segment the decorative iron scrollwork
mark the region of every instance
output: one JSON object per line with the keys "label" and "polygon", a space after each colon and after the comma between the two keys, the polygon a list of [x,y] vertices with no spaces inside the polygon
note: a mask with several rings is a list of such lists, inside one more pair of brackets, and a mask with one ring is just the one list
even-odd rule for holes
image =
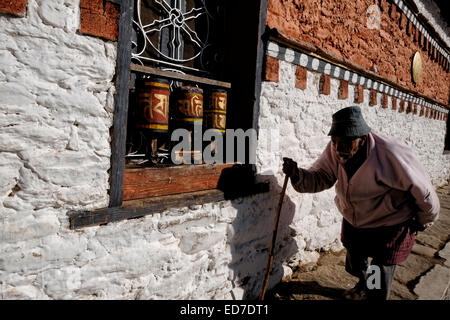
{"label": "decorative iron scrollwork", "polygon": [[209,73],[207,59],[216,58],[220,52],[217,48],[217,39],[210,32],[215,29],[212,25],[215,20],[215,13],[219,12],[218,7],[219,1],[209,1],[208,6],[205,0],[136,0],[135,18],[133,22],[135,33],[135,38],[132,42],[133,46],[132,60],[142,65],[155,65],[166,70],[171,70],[184,73],[191,72]]}

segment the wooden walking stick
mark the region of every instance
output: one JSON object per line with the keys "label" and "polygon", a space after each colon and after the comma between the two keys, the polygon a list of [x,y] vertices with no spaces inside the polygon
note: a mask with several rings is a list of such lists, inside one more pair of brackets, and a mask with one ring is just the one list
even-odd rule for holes
{"label": "wooden walking stick", "polygon": [[277,208],[275,217],[275,221],[274,225],[271,245],[269,250],[269,254],[264,281],[263,283],[262,290],[259,297],[259,300],[264,300],[264,298],[268,283],[270,271],[273,260],[273,251],[275,246],[280,215],[280,213],[281,209],[289,177],[287,174],[285,177],[283,186],[281,192],[280,197]]}

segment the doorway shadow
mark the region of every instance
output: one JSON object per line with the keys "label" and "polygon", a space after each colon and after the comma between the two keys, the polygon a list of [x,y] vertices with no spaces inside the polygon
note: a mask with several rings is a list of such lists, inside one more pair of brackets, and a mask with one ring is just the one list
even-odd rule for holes
{"label": "doorway shadow", "polygon": [[[255,177],[258,181],[262,181],[269,185],[269,191],[249,196],[236,198],[230,202],[236,210],[236,215],[230,223],[227,235],[227,243],[231,251],[232,258],[229,264],[230,273],[229,278],[233,287],[230,294],[232,299],[241,300],[257,299],[261,291],[265,274],[274,227],[276,211],[282,187],[279,181],[274,174]],[[273,253],[273,260],[267,290],[273,287],[280,282],[284,274],[283,263],[296,254],[298,249],[294,236],[295,232],[290,226],[295,213],[295,205],[286,193],[281,210],[276,242]],[[225,194],[231,196],[243,191],[242,189],[251,188],[248,177],[249,173],[242,171],[237,175],[233,175],[233,183],[223,183],[222,186],[227,185]],[[255,185],[255,178],[252,179],[251,184]]]}

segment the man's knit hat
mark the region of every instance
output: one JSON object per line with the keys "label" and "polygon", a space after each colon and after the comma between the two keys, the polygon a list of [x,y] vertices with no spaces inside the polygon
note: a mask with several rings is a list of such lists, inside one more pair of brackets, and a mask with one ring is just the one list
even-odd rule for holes
{"label": "man's knit hat", "polygon": [[369,133],[371,129],[367,124],[364,119],[362,115],[360,107],[356,106],[351,106],[342,109],[338,111],[332,115],[332,125],[330,130],[328,134],[329,136],[352,137],[356,137],[363,136]]}

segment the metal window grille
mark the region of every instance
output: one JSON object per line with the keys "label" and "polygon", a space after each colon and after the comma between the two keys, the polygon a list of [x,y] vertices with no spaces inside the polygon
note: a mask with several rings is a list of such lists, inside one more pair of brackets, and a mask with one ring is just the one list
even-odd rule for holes
{"label": "metal window grille", "polygon": [[152,66],[182,73],[194,73],[202,75],[212,75],[217,77],[220,72],[220,65],[223,61],[223,52],[220,41],[223,30],[223,1],[215,0],[135,0],[135,6],[133,24],[134,34],[132,43],[133,47],[132,62],[143,65]]}

